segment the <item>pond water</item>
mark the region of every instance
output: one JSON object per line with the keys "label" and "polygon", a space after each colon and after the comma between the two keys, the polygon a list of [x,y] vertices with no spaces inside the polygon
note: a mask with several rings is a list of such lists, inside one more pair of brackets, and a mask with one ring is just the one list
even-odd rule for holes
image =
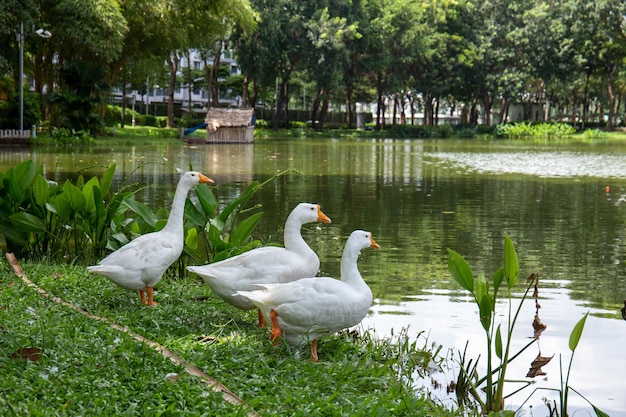
{"label": "pond water", "polygon": [[[199,170],[217,181],[216,193],[222,202],[236,197],[252,180],[265,180],[286,169],[297,170],[268,183],[252,200],[263,206],[264,215],[256,234],[265,241],[281,242],[281,229],[290,210],[300,201],[317,202],[333,221],[330,225],[307,225],[302,233],[321,258],[321,275],[339,276],[339,258],[348,233],[358,228],[372,231],[381,251],[364,250],[359,261],[359,269],[374,292],[375,302],[361,327],[373,328],[381,336],[404,333],[430,344],[443,345],[442,352],[456,358],[468,340],[468,358],[485,357],[485,340],[475,304],[450,276],[447,267],[448,247],[466,257],[475,273],[490,278],[502,262],[504,235],[510,236],[517,250],[522,272],[516,294],[522,293],[524,277],[539,272],[540,318],[547,327],[538,342],[513,362],[507,373],[511,379],[523,380],[536,354],[555,357],[543,370],[548,375],[534,379],[534,387],[560,387],[559,356],[566,369],[570,356],[567,340],[574,325],[587,311],[590,315],[574,359],[569,385],[611,416],[626,416],[626,386],[622,375],[626,367],[626,324],[619,313],[626,297],[626,146],[606,144],[532,145],[498,141],[345,139],[291,139],[259,140],[253,145],[171,145],[73,148],[69,149],[0,148],[0,170],[29,158],[44,166],[47,178],[61,181],[80,172],[87,176],[98,175],[113,161],[118,165],[117,187],[127,180],[148,185],[137,197],[150,205],[166,204],[167,193],[173,190],[179,177],[174,168]],[[523,306],[513,338],[516,347],[524,346],[532,335],[535,303],[529,299]],[[523,409],[525,415],[543,416],[549,413],[541,398],[557,399],[555,392],[541,391],[534,394]],[[432,375],[443,387],[432,394],[446,402],[453,401],[444,388],[456,375],[454,368]],[[570,394],[570,415],[594,415],[587,403],[574,392]],[[506,402],[514,410],[531,392],[530,388]],[[498,316],[506,320],[507,304],[498,304]]]}

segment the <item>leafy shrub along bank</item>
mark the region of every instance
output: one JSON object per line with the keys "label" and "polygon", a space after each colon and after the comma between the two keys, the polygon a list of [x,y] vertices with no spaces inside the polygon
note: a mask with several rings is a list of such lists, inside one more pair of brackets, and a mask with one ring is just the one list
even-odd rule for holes
{"label": "leafy shrub along bank", "polygon": [[[58,184],[43,177],[43,168],[28,160],[0,174],[0,237],[4,251],[14,252],[19,259],[92,262],[101,258],[109,251],[115,250],[127,243],[136,236],[162,229],[170,212],[162,207],[154,211],[134,199],[137,186],[123,185],[120,190],[112,190],[111,185],[116,167],[112,164],[100,178],[94,177],[87,179],[80,175],[75,184],[68,181]],[[187,199],[185,207],[185,245],[183,254],[177,266],[184,272],[184,265],[190,261],[199,264],[232,256],[259,245],[251,236],[262,215],[256,206],[248,208],[248,202],[255,192],[278,176],[283,175],[290,171],[284,171],[263,182],[255,181],[250,184],[239,198],[221,205],[211,190],[205,185],[196,186],[197,204]]]}

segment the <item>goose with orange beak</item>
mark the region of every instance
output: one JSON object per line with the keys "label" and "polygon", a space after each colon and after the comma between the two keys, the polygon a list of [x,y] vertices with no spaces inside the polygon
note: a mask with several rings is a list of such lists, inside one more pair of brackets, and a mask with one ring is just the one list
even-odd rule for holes
{"label": "goose with orange beak", "polygon": [[183,218],[185,201],[190,190],[195,186],[202,183],[211,184],[213,180],[198,172],[190,171],[182,175],[176,189],[167,223],[162,230],[146,234],[138,237],[101,260],[98,265],[86,267],[89,272],[105,277],[121,287],[130,290],[139,291],[141,304],[151,306],[158,305],[153,299],[153,288],[161,279],[166,270],[180,257],[184,244],[184,235]]}
{"label": "goose with orange beak", "polygon": [[282,336],[289,344],[296,345],[311,341],[311,359],[318,362],[317,342],[319,338],[359,324],[367,314],[372,303],[372,292],[358,271],[357,262],[360,251],[365,248],[381,248],[373,239],[371,232],[356,230],[350,236],[346,243],[341,260],[341,279],[326,277],[311,277],[284,284],[263,285],[263,289],[254,291],[239,291],[238,294],[250,300],[272,324],[271,333],[272,340],[276,345]]}

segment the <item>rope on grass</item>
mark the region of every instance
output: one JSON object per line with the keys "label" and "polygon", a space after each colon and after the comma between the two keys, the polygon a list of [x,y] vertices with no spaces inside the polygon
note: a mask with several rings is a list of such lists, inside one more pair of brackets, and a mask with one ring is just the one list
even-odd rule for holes
{"label": "rope on grass", "polygon": [[247,415],[253,417],[260,417],[260,415],[253,410],[241,399],[220,382],[205,373],[195,366],[191,364],[162,345],[158,343],[148,339],[132,330],[126,326],[122,326],[107,318],[95,315],[81,308],[47,292],[29,279],[22,269],[19,263],[13,253],[6,253],[6,257],[16,276],[20,278],[30,287],[44,297],[73,310],[91,319],[105,323],[110,327],[118,331],[125,333],[134,339],[151,347],[175,364],[184,367],[187,373],[193,376],[200,378],[203,383],[208,386],[216,392],[221,393],[224,400],[234,405],[247,407]]}

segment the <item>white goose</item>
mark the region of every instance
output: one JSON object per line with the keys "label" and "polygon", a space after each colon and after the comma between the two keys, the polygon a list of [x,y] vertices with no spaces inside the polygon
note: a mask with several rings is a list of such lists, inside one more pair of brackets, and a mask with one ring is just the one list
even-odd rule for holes
{"label": "white goose", "polygon": [[142,304],[152,306],[158,304],[153,301],[153,287],[158,283],[169,266],[179,258],[183,250],[184,240],[183,218],[185,201],[190,190],[199,183],[214,183],[211,179],[198,172],[189,171],[182,175],[176,189],[167,223],[162,230],[140,236],[110,254],[100,261],[98,265],[86,267],[89,272],[106,277],[116,284],[126,289],[139,291]]}
{"label": "white goose", "polygon": [[361,250],[369,247],[380,248],[369,231],[355,230],[350,236],[345,246],[341,261],[341,280],[328,277],[318,277],[306,278],[283,284],[263,285],[264,289],[253,291],[239,291],[239,295],[244,296],[257,306],[264,316],[272,322],[271,336],[276,345],[282,335],[288,343],[294,345],[311,340],[311,360],[318,361],[317,342],[318,338],[358,324],[367,314],[372,302],[372,292],[359,273],[357,266],[357,260]]}
{"label": "white goose", "polygon": [[[258,289],[260,284],[282,283],[317,275],[320,265],[319,259],[315,252],[309,247],[302,237],[301,230],[302,225],[314,222],[331,223],[330,219],[321,210],[318,204],[300,203],[292,210],[287,219],[284,230],[284,248],[271,246],[257,248],[228,259],[210,264],[199,266],[188,266],[188,270],[200,276],[203,280],[218,296],[237,308],[248,310],[256,308],[247,298],[236,294],[237,291],[242,291]],[[259,311],[259,325],[264,326],[264,320]]]}

